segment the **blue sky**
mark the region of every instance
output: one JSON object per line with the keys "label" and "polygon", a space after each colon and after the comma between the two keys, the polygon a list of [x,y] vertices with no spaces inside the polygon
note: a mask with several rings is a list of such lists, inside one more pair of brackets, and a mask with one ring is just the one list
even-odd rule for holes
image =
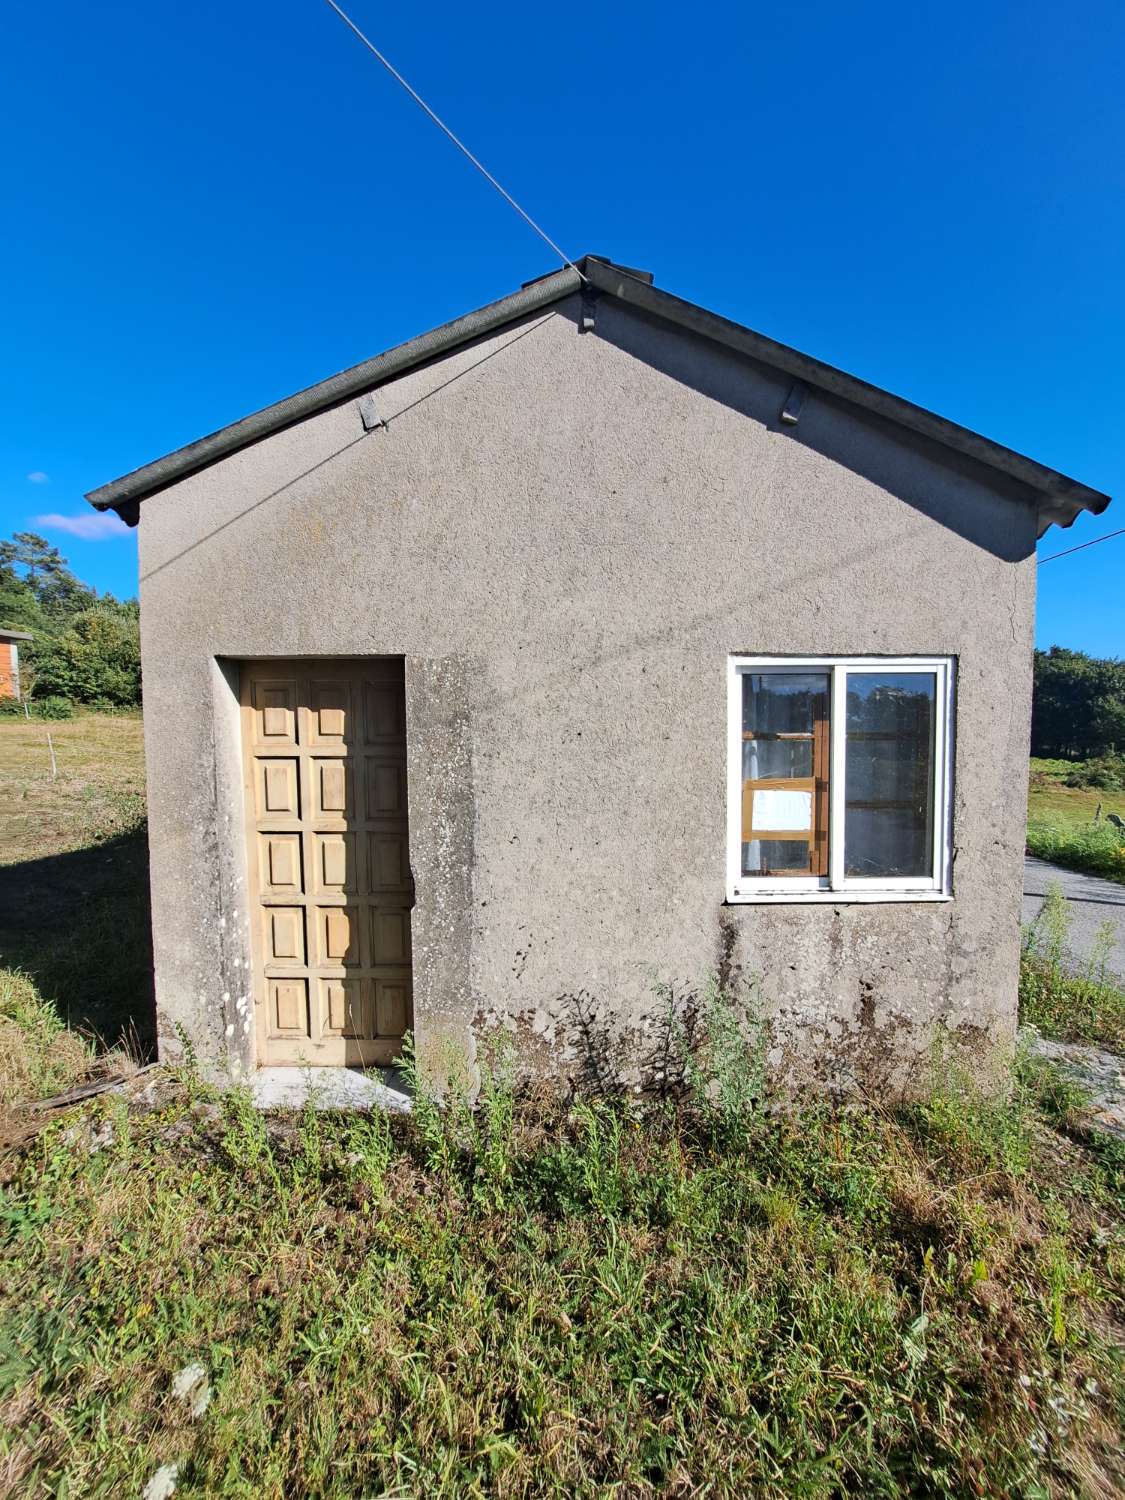
{"label": "blue sky", "polygon": [[[383,7],[350,0],[355,19],[571,256],[591,251],[655,270],[659,283],[977,429],[1109,493],[1125,495],[1122,351],[1125,344],[1125,10],[1119,3],[829,3],[622,7],[593,12],[510,4]],[[218,426],[505,292],[553,265],[550,253],[451,147],[319,0],[198,0],[190,6],[60,3],[7,15],[0,90],[6,108],[4,190],[0,532],[37,525],[58,542],[83,578],[124,595],[136,589],[133,535],[75,536],[92,522],[82,492]],[[1125,536],[1041,570],[1038,641],[1125,655]],[[1125,525],[1125,505],[1044,538],[1043,555]]]}

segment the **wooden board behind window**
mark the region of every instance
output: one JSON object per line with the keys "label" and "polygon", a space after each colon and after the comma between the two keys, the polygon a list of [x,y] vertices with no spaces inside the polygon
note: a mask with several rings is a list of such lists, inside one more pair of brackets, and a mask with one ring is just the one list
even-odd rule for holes
{"label": "wooden board behind window", "polygon": [[[804,842],[808,849],[808,867],[804,869],[770,872],[779,876],[828,875],[828,779],[830,744],[827,695],[818,695],[817,712],[811,733],[795,732],[756,735],[752,732],[744,732],[743,739],[812,741],[813,773],[811,778],[759,778],[743,780],[742,819],[742,842],[766,840]],[[753,829],[752,810],[754,790],[812,791],[812,823],[810,828],[786,831],[758,830]]]}

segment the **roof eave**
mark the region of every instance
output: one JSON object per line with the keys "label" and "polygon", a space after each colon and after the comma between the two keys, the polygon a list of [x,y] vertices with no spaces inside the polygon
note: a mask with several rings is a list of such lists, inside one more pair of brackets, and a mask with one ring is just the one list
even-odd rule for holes
{"label": "roof eave", "polygon": [[642,312],[704,337],[976,461],[1027,488],[1037,508],[1039,535],[1053,524],[1068,527],[1083,510],[1100,515],[1110,503],[1110,497],[933,412],[652,285],[649,275],[588,255],[577,264],[526,284],[519,291],[448,323],[261,410],[89,493],[86,497],[97,510],[115,509],[130,526],[138,523],[140,501],[262,439],[372,389],[390,379],[576,292],[584,284]]}
{"label": "roof eave", "polygon": [[394,376],[482,336],[565,297],[581,287],[581,277],[576,270],[567,267],[511,295],[443,325],[252,414],[88,493],[85,498],[98,510],[117,510],[130,525],[136,525],[139,503],[163,489],[264,438],[370,390]]}
{"label": "roof eave", "polygon": [[600,260],[588,259],[583,268],[593,286],[633,307],[716,342],[928,438],[1004,474],[1037,493],[1041,536],[1050,524],[1069,526],[1081,511],[1104,512],[1111,497],[935,413],[690,302],[643,282]]}

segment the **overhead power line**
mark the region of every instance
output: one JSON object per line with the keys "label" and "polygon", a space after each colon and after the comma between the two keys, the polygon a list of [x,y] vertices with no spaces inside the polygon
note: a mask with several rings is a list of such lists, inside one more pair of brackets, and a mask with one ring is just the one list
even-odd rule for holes
{"label": "overhead power line", "polygon": [[325,0],[330,7],[428,116],[532,229],[552,250],[565,265],[575,270],[582,279],[586,280],[577,266],[515,200],[444,122],[337,3],[333,0]]}
{"label": "overhead power line", "polygon": [[1039,559],[1039,565],[1057,559],[1125,534],[1125,527],[1115,531],[1055,554],[1050,555]]}

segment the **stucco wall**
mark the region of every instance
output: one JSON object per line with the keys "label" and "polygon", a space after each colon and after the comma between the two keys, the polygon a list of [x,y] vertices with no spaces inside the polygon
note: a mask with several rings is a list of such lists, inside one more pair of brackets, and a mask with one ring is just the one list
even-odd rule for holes
{"label": "stucco wall", "polygon": [[[983,472],[814,394],[794,430],[777,421],[789,382],[602,301],[594,333],[580,333],[573,301],[378,390],[376,404],[390,426],[365,435],[355,402],[275,436],[144,502],[140,527],[142,620],[157,994],[162,1046],[171,1051],[178,1021],[206,1059],[233,1072],[253,1065],[235,702],[228,661],[242,657],[406,655],[417,1032],[422,1044],[448,1039],[472,1052],[472,1033],[503,1023],[530,1067],[577,1071],[605,1056],[633,1071],[650,1040],[654,977],[691,989],[706,971],[759,980],[776,1071],[796,1081],[909,1085],[938,1018],[980,1043],[1010,1041],[1014,1020],[1033,623],[1034,509]],[[948,654],[958,657],[954,817],[955,899],[947,904],[724,906],[726,664],[729,653]]]}

